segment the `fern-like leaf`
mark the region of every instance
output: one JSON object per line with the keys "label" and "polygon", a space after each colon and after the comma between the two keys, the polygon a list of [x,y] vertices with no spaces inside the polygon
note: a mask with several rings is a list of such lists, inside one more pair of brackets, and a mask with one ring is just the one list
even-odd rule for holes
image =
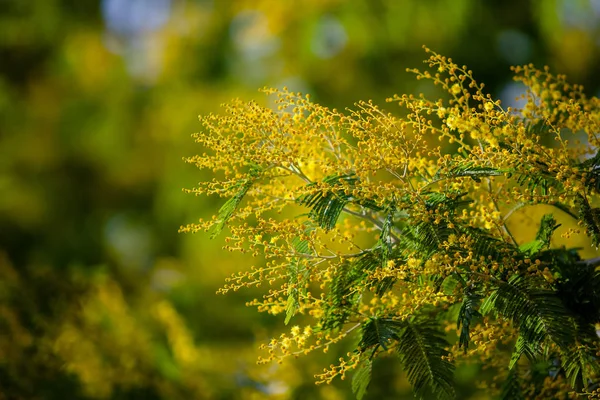
{"label": "fern-like leaf", "polygon": [[557,228],[561,225],[557,224],[552,214],[545,214],[542,218],[535,240],[524,245],[520,246],[520,251],[529,256],[532,257],[538,254],[541,250],[546,249],[550,246],[550,243],[552,235]]}
{"label": "fern-like leaf", "polygon": [[470,292],[466,292],[458,315],[457,327],[460,331],[459,342],[459,348],[463,348],[466,354],[470,340],[470,326],[473,318],[480,317],[481,315],[478,310],[479,305],[481,300],[481,296]]}
{"label": "fern-like leaf", "polygon": [[577,321],[580,331],[583,326],[593,326],[600,318],[600,272],[597,268],[596,259],[588,260],[582,260],[577,252],[578,249],[571,249],[561,248],[542,251],[537,257],[544,263],[550,265],[551,271],[557,278],[555,284],[558,296]]}
{"label": "fern-like leaf", "polygon": [[518,328],[520,333],[528,343],[538,344],[544,341],[547,336],[562,348],[566,346],[573,341],[574,334],[569,313],[554,291],[547,289],[540,288],[540,281],[530,282],[520,275],[515,275],[507,282],[498,280],[492,281],[497,288],[483,303],[481,309],[482,313],[486,314],[492,309],[512,321]]}
{"label": "fern-like leaf", "polygon": [[[471,247],[474,258],[479,258],[483,257],[485,259],[499,260],[515,252],[515,247],[511,244],[501,240],[493,236],[487,231],[479,228],[467,227],[460,227],[460,232],[467,235],[473,239],[473,243]],[[455,251],[464,251],[464,249],[459,248]]]}
{"label": "fern-like leaf", "polygon": [[575,344],[561,353],[562,368],[564,369],[566,377],[572,388],[579,390],[582,388],[588,388],[594,379],[600,378],[600,366],[597,355],[598,347],[598,338],[594,326],[584,323],[580,325],[573,321],[576,333]]}
{"label": "fern-like leaf", "polygon": [[585,228],[588,234],[592,240],[592,244],[597,247],[600,246],[600,208],[592,208],[587,199],[584,195],[578,195],[576,202],[579,212],[579,219]]}
{"label": "fern-like leaf", "polygon": [[427,210],[442,212],[448,211],[452,215],[458,209],[472,203],[472,200],[463,197],[467,194],[454,191],[449,191],[447,192],[429,192],[422,194]]}
{"label": "fern-like leaf", "polygon": [[367,349],[371,349],[374,351],[381,347],[386,351],[392,340],[399,340],[400,331],[407,325],[403,322],[385,318],[373,318],[369,319],[362,327],[362,336],[358,346],[361,353],[366,351]]}
{"label": "fern-like leaf", "polygon": [[539,189],[542,195],[547,195],[549,188],[555,186],[557,181],[552,176],[536,173],[530,174],[521,174],[517,179],[517,183],[522,186],[526,186],[532,193]]}
{"label": "fern-like leaf", "polygon": [[[335,226],[340,215],[348,203],[354,203],[379,212],[381,209],[375,202],[370,199],[360,199],[356,198],[350,194],[348,189],[354,187],[359,179],[353,174],[349,175],[335,175],[329,176],[323,179],[322,183],[327,186],[327,190],[318,190],[311,194],[306,195],[298,199],[298,204],[307,206],[311,209],[309,216],[320,226],[326,230],[330,230]],[[311,183],[307,187],[315,187],[315,183]]]}
{"label": "fern-like leaf", "polygon": [[217,223],[212,227],[211,234],[211,239],[220,234],[230,218],[232,217],[235,211],[252,185],[256,180],[260,174],[261,170],[260,166],[252,166],[247,177],[239,181],[233,188],[239,188],[238,192],[221,207],[217,215]]}
{"label": "fern-like leaf", "polygon": [[330,283],[324,305],[325,311],[322,321],[322,325],[324,329],[335,329],[341,327],[352,313],[357,312],[356,308],[362,292],[361,283],[367,275],[367,271],[360,268],[362,260],[367,260],[359,256],[358,261],[351,262],[349,261],[339,266]]}
{"label": "fern-like leaf", "polygon": [[564,352],[562,356],[562,366],[565,372],[566,377],[569,383],[575,390],[583,387],[588,387],[591,379],[599,374],[600,368],[597,360],[596,351],[584,345],[580,345],[572,348],[568,351]]}
{"label": "fern-like leaf", "polygon": [[520,172],[517,178],[517,183],[521,186],[527,187],[532,194],[537,191],[543,195],[547,195],[550,187],[561,187],[561,182],[556,179],[555,175],[549,172],[548,164],[536,160],[534,163],[525,162],[520,165]]}
{"label": "fern-like leaf", "polygon": [[579,167],[586,173],[588,177],[586,183],[587,188],[597,193],[600,192],[600,149],[594,157],[586,160],[579,164]]}
{"label": "fern-like leaf", "polygon": [[[474,165],[473,163],[464,163],[462,164],[456,165],[450,168],[448,172],[444,176],[444,178],[465,177],[469,177],[475,181],[480,182],[482,177],[499,176],[504,174],[504,171],[491,167]],[[439,171],[434,178],[435,179],[441,178]]]}
{"label": "fern-like leaf", "polygon": [[398,342],[397,350],[414,392],[416,396],[422,399],[451,399],[455,396],[453,385],[454,365],[446,358],[449,354],[446,348],[450,346],[439,329],[434,319],[418,319],[414,321],[407,322]]}
{"label": "fern-like leaf", "polygon": [[395,206],[392,204],[386,211],[386,217],[382,225],[380,235],[376,246],[381,249],[382,259],[382,266],[384,266],[387,262],[392,249],[392,245],[393,243],[392,238],[393,220],[395,212]]}
{"label": "fern-like leaf", "polygon": [[539,351],[539,346],[538,346],[527,341],[523,335],[519,335],[516,342],[509,364],[509,370],[515,368],[522,355],[525,354],[529,361],[533,363],[535,360]]}
{"label": "fern-like leaf", "polygon": [[398,244],[399,249],[409,252],[415,252],[421,254],[423,259],[427,259],[436,253],[440,251],[442,244],[447,241],[448,237],[452,234],[457,233],[456,228],[451,228],[453,215],[458,209],[471,203],[471,200],[464,198],[464,194],[454,192],[450,193],[429,192],[422,195],[422,199],[424,202],[427,210],[439,215],[446,215],[437,223],[431,220],[418,220],[403,227]]}
{"label": "fern-like leaf", "polygon": [[353,375],[352,382],[352,390],[357,400],[362,400],[362,399],[366,393],[369,384],[371,380],[372,366],[372,359],[368,357],[361,357],[359,364]]}
{"label": "fern-like leaf", "polygon": [[[352,267],[355,271],[355,276],[361,275],[361,270],[365,278],[369,272],[373,272],[378,268],[385,266],[390,259],[398,260],[399,258],[394,254],[390,253],[386,253],[384,249],[380,246],[376,246],[374,249],[364,252],[358,257],[353,260]],[[394,285],[397,279],[393,277],[387,277],[380,279],[374,279],[372,278],[367,281],[369,289],[375,288],[375,293],[380,296],[390,290]]]}
{"label": "fern-like leaf", "polygon": [[[286,313],[285,324],[287,325],[291,319],[296,313],[299,307],[300,295],[303,290],[305,284],[308,280],[309,274],[302,260],[298,258],[294,258],[290,263],[288,270],[288,297],[286,307]],[[309,253],[309,245],[308,241],[295,238],[292,243],[292,245],[296,253],[303,254]]]}
{"label": "fern-like leaf", "polygon": [[410,252],[416,252],[422,255],[424,259],[430,258],[434,254],[440,251],[442,244],[446,241],[451,234],[455,233],[454,229],[450,228],[447,221],[442,221],[437,224],[431,221],[420,221],[412,225],[406,226],[403,230],[400,240],[398,244],[401,248]]}

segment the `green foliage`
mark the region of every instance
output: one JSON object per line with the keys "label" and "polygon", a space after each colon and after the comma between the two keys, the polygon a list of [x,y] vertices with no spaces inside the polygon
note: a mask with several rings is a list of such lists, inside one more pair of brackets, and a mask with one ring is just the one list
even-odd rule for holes
{"label": "green foliage", "polygon": [[257,166],[251,166],[250,171],[247,177],[237,182],[231,189],[238,189],[238,192],[231,198],[227,200],[219,210],[217,217],[218,223],[214,225],[211,231],[211,238],[213,238],[220,234],[230,218],[234,215],[235,211],[242,201],[244,197],[256,179],[260,176],[261,168]]}
{"label": "green foliage", "polygon": [[449,345],[444,336],[439,330],[438,324],[434,319],[422,317],[408,322],[400,335],[397,350],[409,380],[417,397],[423,399],[429,399],[433,397],[440,399],[449,399],[454,398],[454,385],[453,380],[454,366],[447,358],[450,353],[446,350]]}
{"label": "green foliage", "polygon": [[552,214],[546,214],[542,218],[535,240],[524,245],[520,246],[520,251],[525,254],[529,256],[534,256],[538,254],[541,250],[546,249],[550,246],[550,240],[554,232],[561,224],[557,224]]}
{"label": "green foliage", "polygon": [[519,335],[516,342],[515,347],[512,353],[509,365],[509,369],[512,370],[516,367],[522,355],[526,355],[527,359],[532,363],[535,363],[536,357],[540,351],[540,347],[538,343],[533,343],[527,340],[523,335]]}
{"label": "green foliage", "polygon": [[[448,398],[454,398],[453,381],[454,366],[446,358],[449,354],[446,349],[449,344],[438,329],[438,325],[435,320],[422,318],[409,321],[398,321],[386,318],[371,318],[362,326],[362,336],[358,346],[359,352],[370,354],[368,365],[370,369],[370,360],[380,348],[387,352],[389,346],[394,345],[417,397],[426,399],[432,396],[443,399]],[[366,376],[365,367],[361,364],[354,377],[360,384],[361,389],[368,383]]]}
{"label": "green foliage", "polygon": [[372,359],[369,357],[361,357],[359,366],[356,369],[353,375],[352,382],[352,391],[356,397],[357,400],[362,400],[367,391],[367,389],[371,380],[372,368]]}
{"label": "green foliage", "polygon": [[461,230],[463,233],[468,235],[474,239],[473,250],[478,257],[483,257],[486,259],[498,260],[508,256],[519,257],[515,255],[515,250],[514,246],[491,235],[483,229],[463,226]]}
{"label": "green foliage", "polygon": [[482,313],[486,314],[493,310],[512,321],[518,327],[520,334],[527,343],[540,344],[548,337],[562,348],[572,341],[574,334],[571,321],[570,314],[554,290],[544,288],[545,284],[534,278],[527,278],[516,273],[507,281],[495,280],[490,283],[495,290],[483,303],[481,309]]}
{"label": "green foliage", "polygon": [[542,195],[548,194],[548,189],[559,184],[552,176],[543,174],[539,174],[535,168],[532,173],[527,173],[521,174],[518,178],[517,182],[522,186],[526,186],[533,195],[538,189]]}
{"label": "green foliage", "polygon": [[[598,321],[600,304],[600,275],[593,266],[581,264],[576,251],[567,249],[550,249],[553,234],[560,226],[552,214],[542,216],[534,241],[518,246],[497,238],[484,229],[457,223],[456,214],[473,203],[464,193],[427,191],[417,200],[438,219],[412,218],[394,203],[384,209],[375,205],[374,199],[356,199],[350,194],[358,179],[352,175],[326,177],[323,181],[328,187],[301,198],[299,203],[310,208],[310,218],[327,231],[332,229],[347,205],[351,203],[381,214],[379,239],[374,246],[338,267],[327,292],[325,313],[320,326],[326,331],[339,330],[358,313],[363,290],[356,290],[367,283],[379,297],[394,289],[399,281],[389,276],[378,281],[368,280],[369,274],[385,267],[388,261],[403,262],[413,253],[425,259],[452,252],[488,262],[511,258],[519,263],[534,258],[547,265],[556,278],[554,283],[519,272],[498,271],[484,286],[474,286],[468,269],[451,276],[460,292],[458,315],[456,322],[459,333],[458,346],[466,355],[471,339],[471,327],[485,316],[496,315],[511,321],[518,333],[508,367],[508,374],[500,395],[500,399],[525,399],[519,373],[524,367],[523,355],[531,367],[541,379],[548,374],[553,363],[560,357],[565,378],[573,388],[587,387],[599,370],[594,354],[593,324]],[[353,391],[359,400],[364,396],[371,378],[372,358],[380,352],[395,348],[415,393],[420,398],[454,398],[453,366],[447,358],[449,344],[441,333],[435,319],[421,313],[410,320],[399,320],[387,317],[371,317],[363,324],[358,350],[361,357],[353,378]],[[471,177],[477,184],[484,178],[514,173],[466,163],[455,165],[443,176],[439,173],[432,179],[441,179]],[[546,194],[553,177],[532,169],[532,174],[521,174],[516,182],[532,192],[538,190]],[[578,204],[580,217],[593,238],[599,224],[596,212],[581,195]],[[459,246],[448,246],[451,235],[467,235],[472,241],[469,254]],[[562,356],[550,355],[543,350],[550,342],[562,349]],[[291,295],[288,300],[287,324],[293,313]],[[291,263],[289,273],[297,277],[296,264]],[[558,203],[558,208],[572,215],[570,208]],[[400,204],[410,204],[413,199],[402,198]],[[439,275],[436,285],[441,285],[446,279]],[[589,332],[584,341],[581,332]]]}
{"label": "green foliage", "polygon": [[419,221],[411,225],[407,225],[403,230],[400,239],[399,244],[406,252],[417,252],[429,256],[439,252],[441,244],[448,239],[451,234],[455,233],[454,229],[450,228],[447,221],[443,221],[437,224],[430,221]]}
{"label": "green foliage", "polygon": [[592,384],[597,383],[597,378],[600,371],[600,366],[598,365],[596,352],[590,350],[590,347],[580,344],[581,345],[573,346],[562,354],[562,367],[564,370],[566,378],[571,386],[578,389],[587,388]]}
{"label": "green foliage", "polygon": [[407,326],[404,322],[383,318],[371,318],[362,326],[362,336],[358,346],[360,352],[365,352],[366,350],[371,349],[373,354],[381,347],[386,352],[392,341],[399,341],[402,330]]}
{"label": "green foliage", "polygon": [[[300,295],[306,293],[305,285],[308,281],[309,276],[309,272],[300,258],[294,258],[291,262],[288,268],[288,294],[285,323],[287,325],[291,319],[296,313],[300,305]],[[294,250],[299,254],[308,254],[310,249],[308,241],[295,238],[293,242]]]}
{"label": "green foliage", "polygon": [[[324,178],[322,183],[325,185],[325,189],[316,189],[314,193],[301,197],[298,201],[299,204],[307,206],[311,209],[309,216],[321,227],[327,230],[332,229],[336,224],[339,217],[347,204],[352,203],[364,206],[377,211],[381,209],[371,200],[356,199],[351,193],[351,189],[355,186],[358,179],[353,173],[349,175],[334,175]],[[318,186],[314,183],[309,183],[306,188],[315,188]]]}
{"label": "green foliage", "polygon": [[461,164],[452,165],[449,169],[447,173],[442,176],[439,170],[434,177],[434,179],[444,179],[462,177],[469,177],[475,181],[480,182],[482,177],[498,176],[502,176],[504,173],[504,171],[492,167],[482,166],[475,165],[474,163],[465,163]]}
{"label": "green foliage", "polygon": [[459,341],[459,349],[461,346],[466,354],[470,339],[470,327],[473,320],[472,319],[482,317],[478,309],[481,302],[481,295],[474,293],[467,286],[464,290],[464,297],[459,312],[457,322],[457,329],[460,330]]}
{"label": "green foliage", "polygon": [[592,207],[585,195],[579,195],[576,200],[577,202],[579,219],[582,223],[588,234],[592,240],[593,245],[597,247],[600,246],[600,208]]}
{"label": "green foliage", "polygon": [[600,150],[595,155],[595,156],[588,159],[579,164],[579,166],[582,170],[582,172],[587,172],[588,178],[586,181],[586,186],[589,190],[594,191],[597,193],[600,192]]}
{"label": "green foliage", "polygon": [[372,260],[364,256],[352,262],[351,261],[341,264],[330,284],[328,293],[325,299],[324,315],[321,323],[324,329],[337,329],[343,326],[347,321],[350,316],[358,312],[358,305],[362,292],[356,289],[361,286],[361,283],[367,275],[368,270],[362,268],[367,265],[375,265],[368,262]]}

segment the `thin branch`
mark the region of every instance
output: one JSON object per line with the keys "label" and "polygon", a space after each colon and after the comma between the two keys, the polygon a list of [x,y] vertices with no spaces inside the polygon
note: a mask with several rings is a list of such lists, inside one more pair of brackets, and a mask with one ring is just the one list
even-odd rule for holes
{"label": "thin branch", "polygon": [[[494,207],[497,212],[500,212],[500,208],[498,203],[494,195],[491,180],[490,178],[487,178],[487,188],[494,206]],[[506,219],[504,218],[503,218],[501,226],[504,233],[508,235],[513,243],[514,245],[518,247],[518,244],[516,240],[508,228],[506,223]]]}
{"label": "thin branch", "polygon": [[[352,215],[370,222],[376,226],[379,230],[383,230],[383,222],[374,218],[374,217],[369,214],[356,212],[344,207],[342,210],[348,214]],[[394,233],[390,232],[390,236],[393,240],[395,244],[396,243],[400,240]]]}

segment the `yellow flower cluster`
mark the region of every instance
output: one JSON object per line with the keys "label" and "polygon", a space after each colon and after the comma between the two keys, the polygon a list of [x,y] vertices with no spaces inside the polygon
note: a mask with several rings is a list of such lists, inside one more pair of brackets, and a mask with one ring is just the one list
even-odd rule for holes
{"label": "yellow flower cluster", "polygon": [[[418,79],[431,80],[445,95],[436,101],[413,95],[394,96],[387,100],[407,110],[402,118],[369,102],[358,102],[354,109],[342,112],[319,105],[299,93],[264,88],[265,93],[276,97],[274,109],[237,99],[224,106],[225,114],[200,117],[205,130],[193,136],[205,153],[185,159],[188,163],[213,172],[217,177],[185,192],[201,195],[216,195],[230,199],[215,217],[182,227],[181,232],[230,230],[224,248],[257,256],[257,266],[241,271],[229,278],[220,293],[260,284],[270,285],[263,297],[247,303],[271,314],[286,314],[286,322],[298,314],[311,323],[302,329],[297,326],[262,347],[269,353],[260,363],[330,347],[376,318],[401,323],[426,310],[440,310],[453,318],[465,292],[476,287],[485,294],[491,293],[490,283],[519,274],[541,277],[551,284],[555,278],[542,260],[519,257],[519,246],[535,235],[535,230],[514,231],[515,221],[537,205],[561,205],[561,211],[577,218],[570,210],[597,201],[595,175],[583,164],[600,146],[600,100],[585,97],[580,86],[568,84],[564,78],[527,66],[514,68],[516,79],[527,86],[524,109],[505,108],[476,81],[471,70],[427,49],[429,71],[412,70]],[[516,328],[507,320],[489,318],[471,326],[472,347],[465,356],[459,356],[463,349],[455,344],[448,359],[503,360],[496,356],[515,338]],[[324,383],[358,365],[357,352],[317,377]],[[423,241],[437,243],[435,252],[429,254],[423,247],[403,245],[412,240],[407,229]],[[480,237],[484,237],[496,256],[482,256]],[[568,237],[580,229],[574,222],[562,236]],[[459,284],[448,284],[446,278],[459,276]],[[376,249],[379,261],[368,261]],[[442,228],[452,233],[435,237]],[[393,249],[401,245],[403,250],[395,254]]]}
{"label": "yellow flower cluster", "polygon": [[339,363],[338,365],[331,364],[329,368],[325,368],[323,373],[315,375],[317,379],[316,384],[328,383],[327,384],[331,383],[333,379],[339,376],[343,381],[346,377],[346,372],[356,369],[360,361],[360,355],[353,353],[347,353],[347,358],[341,357],[338,359]]}

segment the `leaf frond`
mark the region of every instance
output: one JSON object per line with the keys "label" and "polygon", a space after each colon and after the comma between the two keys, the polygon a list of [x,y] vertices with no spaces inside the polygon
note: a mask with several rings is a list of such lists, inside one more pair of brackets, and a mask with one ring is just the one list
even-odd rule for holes
{"label": "leaf frond", "polygon": [[406,325],[406,323],[387,318],[380,318],[372,317],[362,326],[362,336],[358,346],[360,352],[364,352],[368,349],[376,350],[380,347],[386,350],[393,340],[399,340],[400,333]]}
{"label": "leaf frond", "polygon": [[564,347],[571,343],[574,336],[570,314],[554,291],[545,288],[532,278],[527,279],[521,275],[514,275],[506,282],[498,280],[492,282],[497,288],[484,302],[481,309],[484,314],[492,309],[512,321],[519,330],[520,335],[529,343],[538,344],[542,342],[548,337],[560,347]]}
{"label": "leaf frond", "polygon": [[217,224],[214,225],[211,230],[211,234],[210,238],[212,239],[222,232],[229,219],[230,219],[248,191],[259,176],[261,171],[261,167],[253,165],[247,177],[239,181],[233,188],[239,188],[238,192],[233,197],[226,201],[219,210],[217,216]]}
{"label": "leaf frond", "polygon": [[352,382],[352,391],[355,396],[357,400],[362,400],[367,390],[369,384],[371,380],[372,368],[372,359],[368,357],[361,357],[359,364],[353,375]]}
{"label": "leaf frond", "polygon": [[[288,296],[286,306],[286,317],[284,322],[287,325],[291,319],[296,313],[300,306],[300,296],[302,292],[306,292],[304,287],[309,278],[309,272],[303,260],[296,257],[292,259],[287,269],[288,277]],[[309,253],[309,242],[295,237],[291,244],[297,253],[304,254]]]}
{"label": "leaf frond", "polygon": [[529,256],[532,257],[536,256],[539,252],[549,247],[552,236],[554,232],[561,225],[557,223],[552,214],[545,214],[542,218],[535,240],[520,246],[520,251]]}
{"label": "leaf frond", "polygon": [[587,233],[590,237],[593,245],[597,247],[600,246],[600,208],[592,208],[585,195],[578,195],[576,201],[578,209],[578,214],[579,220],[585,228]]}
{"label": "leaf frond", "polygon": [[[359,199],[354,197],[351,193],[351,189],[356,186],[358,179],[355,174],[346,174],[344,175],[332,175],[324,178],[321,184],[325,186],[325,189],[318,189],[313,192],[302,197],[297,200],[298,204],[306,206],[310,208],[309,217],[313,219],[318,225],[326,230],[331,230],[335,225],[345,206],[349,203],[354,203],[379,212],[381,209],[375,202],[369,199]],[[311,182],[308,187],[317,187],[317,184]]]}
{"label": "leaf frond", "polygon": [[448,171],[443,175],[438,171],[434,177],[435,180],[459,177],[469,177],[475,181],[480,182],[482,177],[499,176],[503,175],[505,171],[495,168],[487,166],[481,166],[477,165],[472,162],[467,162],[465,163],[457,164],[450,167]]}
{"label": "leaf frond", "polygon": [[459,312],[457,322],[457,327],[460,331],[459,342],[459,348],[463,348],[466,354],[470,340],[470,326],[473,319],[481,317],[480,313],[478,310],[481,300],[481,296],[466,290],[464,296]]}
{"label": "leaf frond", "polygon": [[407,322],[398,342],[397,350],[414,392],[417,397],[423,399],[451,399],[455,397],[453,385],[454,366],[447,358],[449,354],[446,349],[449,345],[444,336],[440,331],[435,320],[422,318]]}

